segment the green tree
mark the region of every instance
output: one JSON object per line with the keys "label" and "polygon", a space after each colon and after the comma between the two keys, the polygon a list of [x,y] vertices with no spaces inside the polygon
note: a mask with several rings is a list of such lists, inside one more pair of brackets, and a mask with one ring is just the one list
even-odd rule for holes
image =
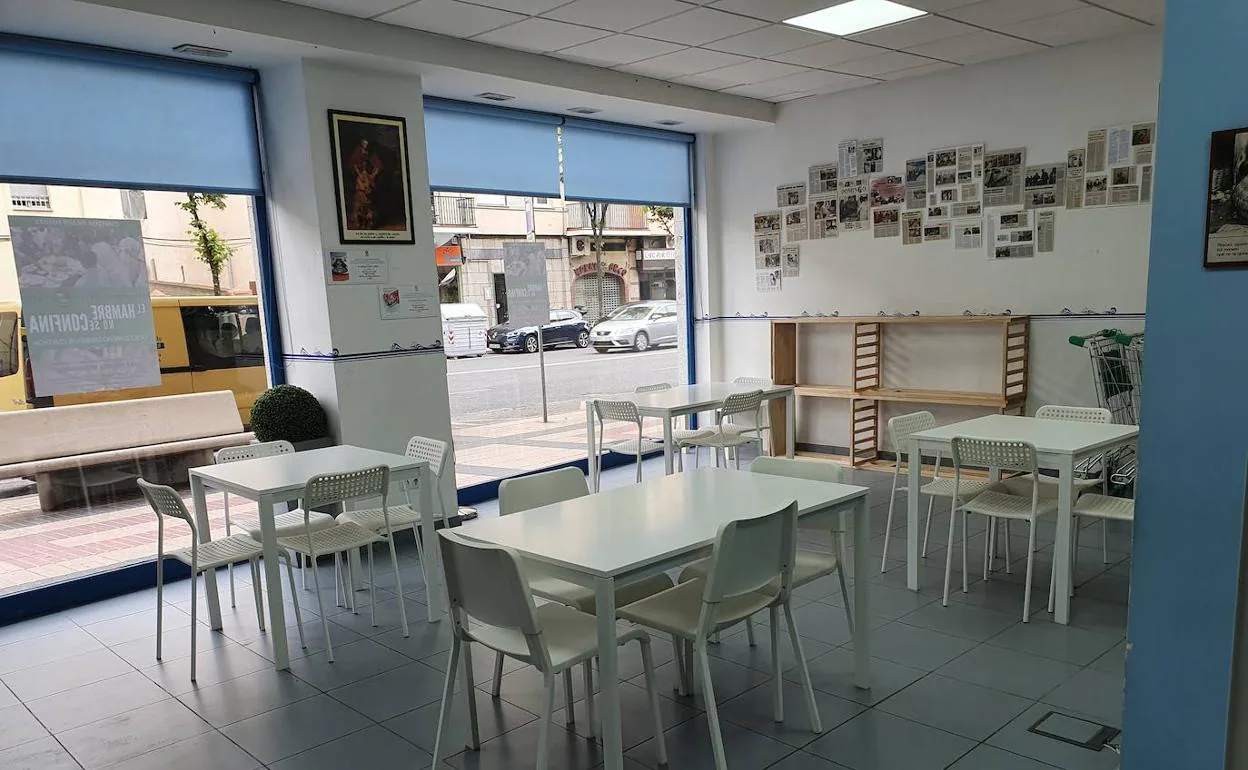
{"label": "green tree", "polygon": [[188,192],[186,201],[175,204],[190,215],[191,222],[187,230],[192,239],[196,257],[209,268],[212,278],[214,295],[221,295],[220,276],[227,263],[234,253],[234,247],[230,246],[213,227],[203,220],[200,214],[202,206],[222,210],[226,209],[226,202],[223,194],[213,193],[198,193]]}
{"label": "green tree", "polygon": [[604,249],[604,233],[609,203],[604,202],[590,202],[586,201],[584,205],[591,224],[592,241],[592,249],[595,254],[597,282],[597,318],[605,317],[603,284],[604,280],[602,257]]}
{"label": "green tree", "polygon": [[643,207],[650,218],[654,219],[661,228],[670,236],[674,236],[673,225],[675,212],[673,207],[669,206],[658,206],[648,205]]}

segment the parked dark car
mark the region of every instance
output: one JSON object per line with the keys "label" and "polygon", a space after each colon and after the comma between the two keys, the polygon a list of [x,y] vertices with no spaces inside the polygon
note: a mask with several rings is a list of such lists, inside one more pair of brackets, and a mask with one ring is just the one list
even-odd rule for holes
{"label": "parked dark car", "polygon": [[[550,322],[541,327],[542,345],[546,348],[564,345],[574,345],[583,349],[590,344],[589,326],[580,313],[574,310],[552,309],[550,313]],[[537,326],[513,327],[509,322],[490,327],[486,334],[486,341],[489,349],[496,352],[519,351],[533,353],[538,351]]]}

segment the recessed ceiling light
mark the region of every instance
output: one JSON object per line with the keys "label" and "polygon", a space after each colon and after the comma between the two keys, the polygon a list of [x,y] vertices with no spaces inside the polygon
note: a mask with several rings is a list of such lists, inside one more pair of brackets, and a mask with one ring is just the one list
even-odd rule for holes
{"label": "recessed ceiling light", "polygon": [[515,99],[515,96],[492,92],[484,92],[474,95],[479,98],[491,101],[500,102],[510,101]]}
{"label": "recessed ceiling light", "polygon": [[844,3],[786,20],[784,23],[840,36],[849,35],[887,25],[911,20],[928,14],[924,11],[887,0],[852,0]]}
{"label": "recessed ceiling light", "polygon": [[174,47],[172,50],[179,53],[205,58],[225,58],[232,54],[230,50],[189,43],[185,43]]}
{"label": "recessed ceiling light", "polygon": [[657,125],[669,126],[673,126],[682,125],[684,121],[668,119],[661,120],[655,121]]}
{"label": "recessed ceiling light", "polygon": [[584,115],[590,115],[598,113],[602,111],[601,109],[588,107],[573,107],[566,110],[572,113]]}

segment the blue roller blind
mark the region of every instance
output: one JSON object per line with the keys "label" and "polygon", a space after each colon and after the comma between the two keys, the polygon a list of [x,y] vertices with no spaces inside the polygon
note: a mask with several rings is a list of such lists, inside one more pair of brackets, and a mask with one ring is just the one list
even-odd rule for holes
{"label": "blue roller blind", "polygon": [[253,98],[254,72],[8,35],[0,36],[0,177],[42,182],[177,190],[190,189],[257,194],[263,188]]}
{"label": "blue roller blind", "polygon": [[564,196],[569,199],[689,206],[692,202],[690,153],[693,135],[568,118],[563,127]]}
{"label": "blue roller blind", "polygon": [[507,110],[432,98],[425,99],[425,126],[430,185],[434,190],[504,194],[557,198],[560,194],[557,126],[561,121],[561,117],[514,110]]}

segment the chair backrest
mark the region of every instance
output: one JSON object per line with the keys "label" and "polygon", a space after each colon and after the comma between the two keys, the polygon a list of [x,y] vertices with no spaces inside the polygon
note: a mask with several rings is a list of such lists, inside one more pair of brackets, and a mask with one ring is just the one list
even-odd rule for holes
{"label": "chair backrest", "polygon": [[1045,419],[1089,423],[1108,424],[1112,423],[1112,414],[1108,409],[1096,407],[1066,406],[1059,405],[1046,405],[1039,408],[1036,413],[1037,419]]}
{"label": "chair backrest", "polygon": [[743,376],[732,379],[734,384],[758,387],[766,387],[771,388],[774,384],[770,378]]}
{"label": "chair backrest", "polygon": [[968,466],[984,467],[1035,473],[1036,468],[1036,451],[1034,445],[1027,442],[999,440],[960,436],[952,438],[951,449],[955,469]]}
{"label": "chair backrest", "polygon": [[673,387],[670,383],[663,382],[661,383],[657,383],[639,386],[633,391],[638,394],[654,392],[659,392],[669,390]]}
{"label": "chair backrest", "polygon": [[215,462],[219,464],[292,453],[296,452],[292,443],[285,440],[276,440],[223,448],[217,451],[214,456]]}
{"label": "chair backrest", "polygon": [[448,457],[448,443],[437,439],[418,436],[413,436],[409,441],[405,450],[405,456],[428,462],[433,475],[440,478],[445,469],[446,462]]}
{"label": "chair backrest", "polygon": [[169,486],[150,483],[139,477],[138,484],[145,499],[157,515],[158,525],[158,552],[163,555],[164,549],[164,521],[165,517],[177,518],[186,522],[191,528],[193,540],[197,541],[198,533],[195,519],[189,513],[180,495],[176,490]]}
{"label": "chair backrest", "polygon": [[381,497],[381,508],[386,509],[389,486],[389,467],[382,465],[351,471],[313,476],[305,485],[301,503],[305,512],[329,504]]}
{"label": "chair backrest", "polygon": [[595,412],[599,420],[603,422],[610,420],[640,424],[641,419],[635,402],[624,400],[615,401],[611,400],[594,400],[594,406]]}
{"label": "chair backrest", "polygon": [[793,501],[776,512],[753,518],[731,521],[721,526],[717,534],[703,596],[704,603],[714,605],[731,598],[757,591],[773,584],[778,585],[782,596],[789,591],[796,551],[797,501]]}
{"label": "chair backrest", "polygon": [[895,451],[899,453],[907,451],[904,444],[912,433],[937,427],[934,415],[927,411],[919,411],[902,415],[898,415],[889,419],[888,426],[889,435]]}
{"label": "chair backrest", "polygon": [[841,483],[843,478],[843,470],[840,465],[830,462],[762,456],[754,459],[748,468],[752,472],[777,476],[833,483]]}
{"label": "chair backrest", "polygon": [[449,602],[457,633],[462,638],[484,639],[491,646],[543,668],[549,666],[549,659],[540,637],[541,629],[536,615],[534,601],[516,553],[508,548],[472,540],[447,530],[440,530],[438,534]]}
{"label": "chair backrest", "polygon": [[584,475],[578,468],[568,467],[551,471],[506,479],[501,482],[499,488],[499,515],[508,515],[514,513],[589,495],[588,485]]}
{"label": "chair backrest", "polygon": [[736,414],[751,414],[757,416],[759,412],[763,398],[763,393],[760,389],[746,392],[732,394],[725,398],[719,411],[721,422]]}

